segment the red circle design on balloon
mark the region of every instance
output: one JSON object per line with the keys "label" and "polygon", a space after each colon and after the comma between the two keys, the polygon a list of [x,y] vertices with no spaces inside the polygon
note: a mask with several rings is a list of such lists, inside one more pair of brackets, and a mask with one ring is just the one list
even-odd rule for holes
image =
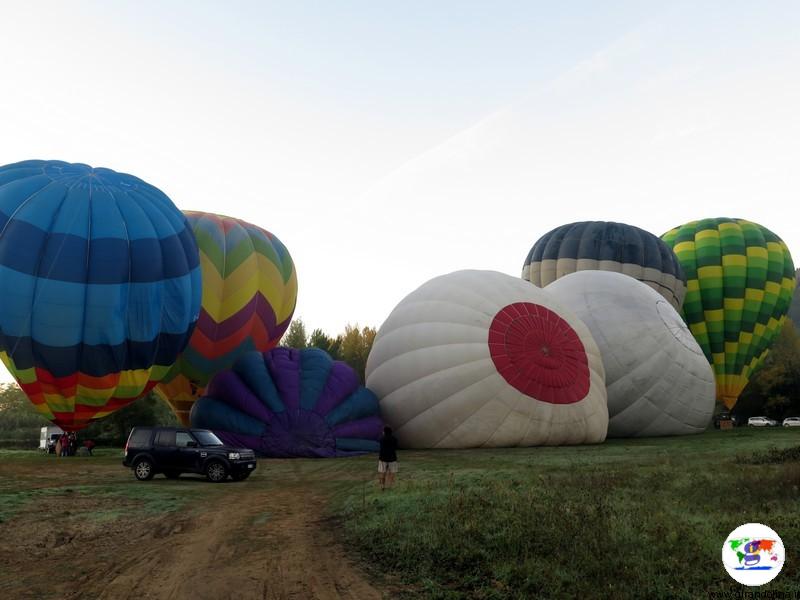
{"label": "red circle design on balloon", "polygon": [[495,316],[489,329],[488,343],[491,357],[498,371],[510,385],[527,395],[538,400],[554,404],[570,404],[583,400],[590,388],[590,375],[587,355],[583,344],[577,333],[563,318],[544,306],[528,302],[519,302],[505,306]]}

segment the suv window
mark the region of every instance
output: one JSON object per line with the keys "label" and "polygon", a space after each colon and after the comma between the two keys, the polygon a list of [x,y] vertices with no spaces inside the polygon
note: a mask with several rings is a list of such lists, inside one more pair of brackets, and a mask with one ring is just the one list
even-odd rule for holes
{"label": "suv window", "polygon": [[156,436],[154,443],[155,446],[175,446],[176,432],[173,430],[169,430],[165,431],[159,431]]}
{"label": "suv window", "polygon": [[146,447],[149,443],[152,430],[148,428],[136,428],[131,433],[128,446],[133,448],[138,447]]}
{"label": "suv window", "polygon": [[194,442],[196,443],[189,433],[180,431],[176,433],[176,446],[181,447],[187,447],[189,444],[189,442]]}
{"label": "suv window", "polygon": [[193,430],[194,434],[200,442],[202,446],[224,446],[223,442],[212,432],[207,430]]}

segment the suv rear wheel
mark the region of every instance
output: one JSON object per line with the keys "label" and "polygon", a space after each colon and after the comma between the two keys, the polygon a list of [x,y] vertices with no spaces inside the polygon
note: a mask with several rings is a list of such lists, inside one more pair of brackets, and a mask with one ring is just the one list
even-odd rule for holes
{"label": "suv rear wheel", "polygon": [[228,471],[225,465],[219,461],[215,460],[208,463],[206,467],[206,476],[209,481],[217,483],[224,481],[228,475]]}
{"label": "suv rear wheel", "polygon": [[134,473],[136,478],[141,481],[151,480],[154,475],[153,463],[147,458],[142,458],[138,460],[134,466]]}

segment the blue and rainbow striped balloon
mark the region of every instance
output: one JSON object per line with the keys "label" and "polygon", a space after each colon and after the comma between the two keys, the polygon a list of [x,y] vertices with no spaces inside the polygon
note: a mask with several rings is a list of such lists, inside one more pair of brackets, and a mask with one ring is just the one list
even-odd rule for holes
{"label": "blue and rainbow striped balloon", "polygon": [[105,169],[56,161],[32,160],[0,167],[0,357],[41,414],[66,430],[76,430],[134,401],[158,383],[186,345],[198,318],[201,296],[201,278],[197,246],[184,216],[163,192],[135,177]]}

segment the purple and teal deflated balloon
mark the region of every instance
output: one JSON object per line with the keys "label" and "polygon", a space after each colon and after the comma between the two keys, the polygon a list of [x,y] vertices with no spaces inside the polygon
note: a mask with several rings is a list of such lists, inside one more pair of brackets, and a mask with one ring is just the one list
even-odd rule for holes
{"label": "purple and teal deflated balloon", "polygon": [[361,385],[357,373],[346,363],[334,360],[323,350],[312,348],[300,350],[281,347],[263,353],[255,351],[241,355],[230,370],[220,372],[212,378],[204,395],[191,408],[190,419],[193,427],[213,430],[228,445],[251,448],[262,457],[336,457],[378,451],[383,424],[379,414],[378,400],[372,392]]}

